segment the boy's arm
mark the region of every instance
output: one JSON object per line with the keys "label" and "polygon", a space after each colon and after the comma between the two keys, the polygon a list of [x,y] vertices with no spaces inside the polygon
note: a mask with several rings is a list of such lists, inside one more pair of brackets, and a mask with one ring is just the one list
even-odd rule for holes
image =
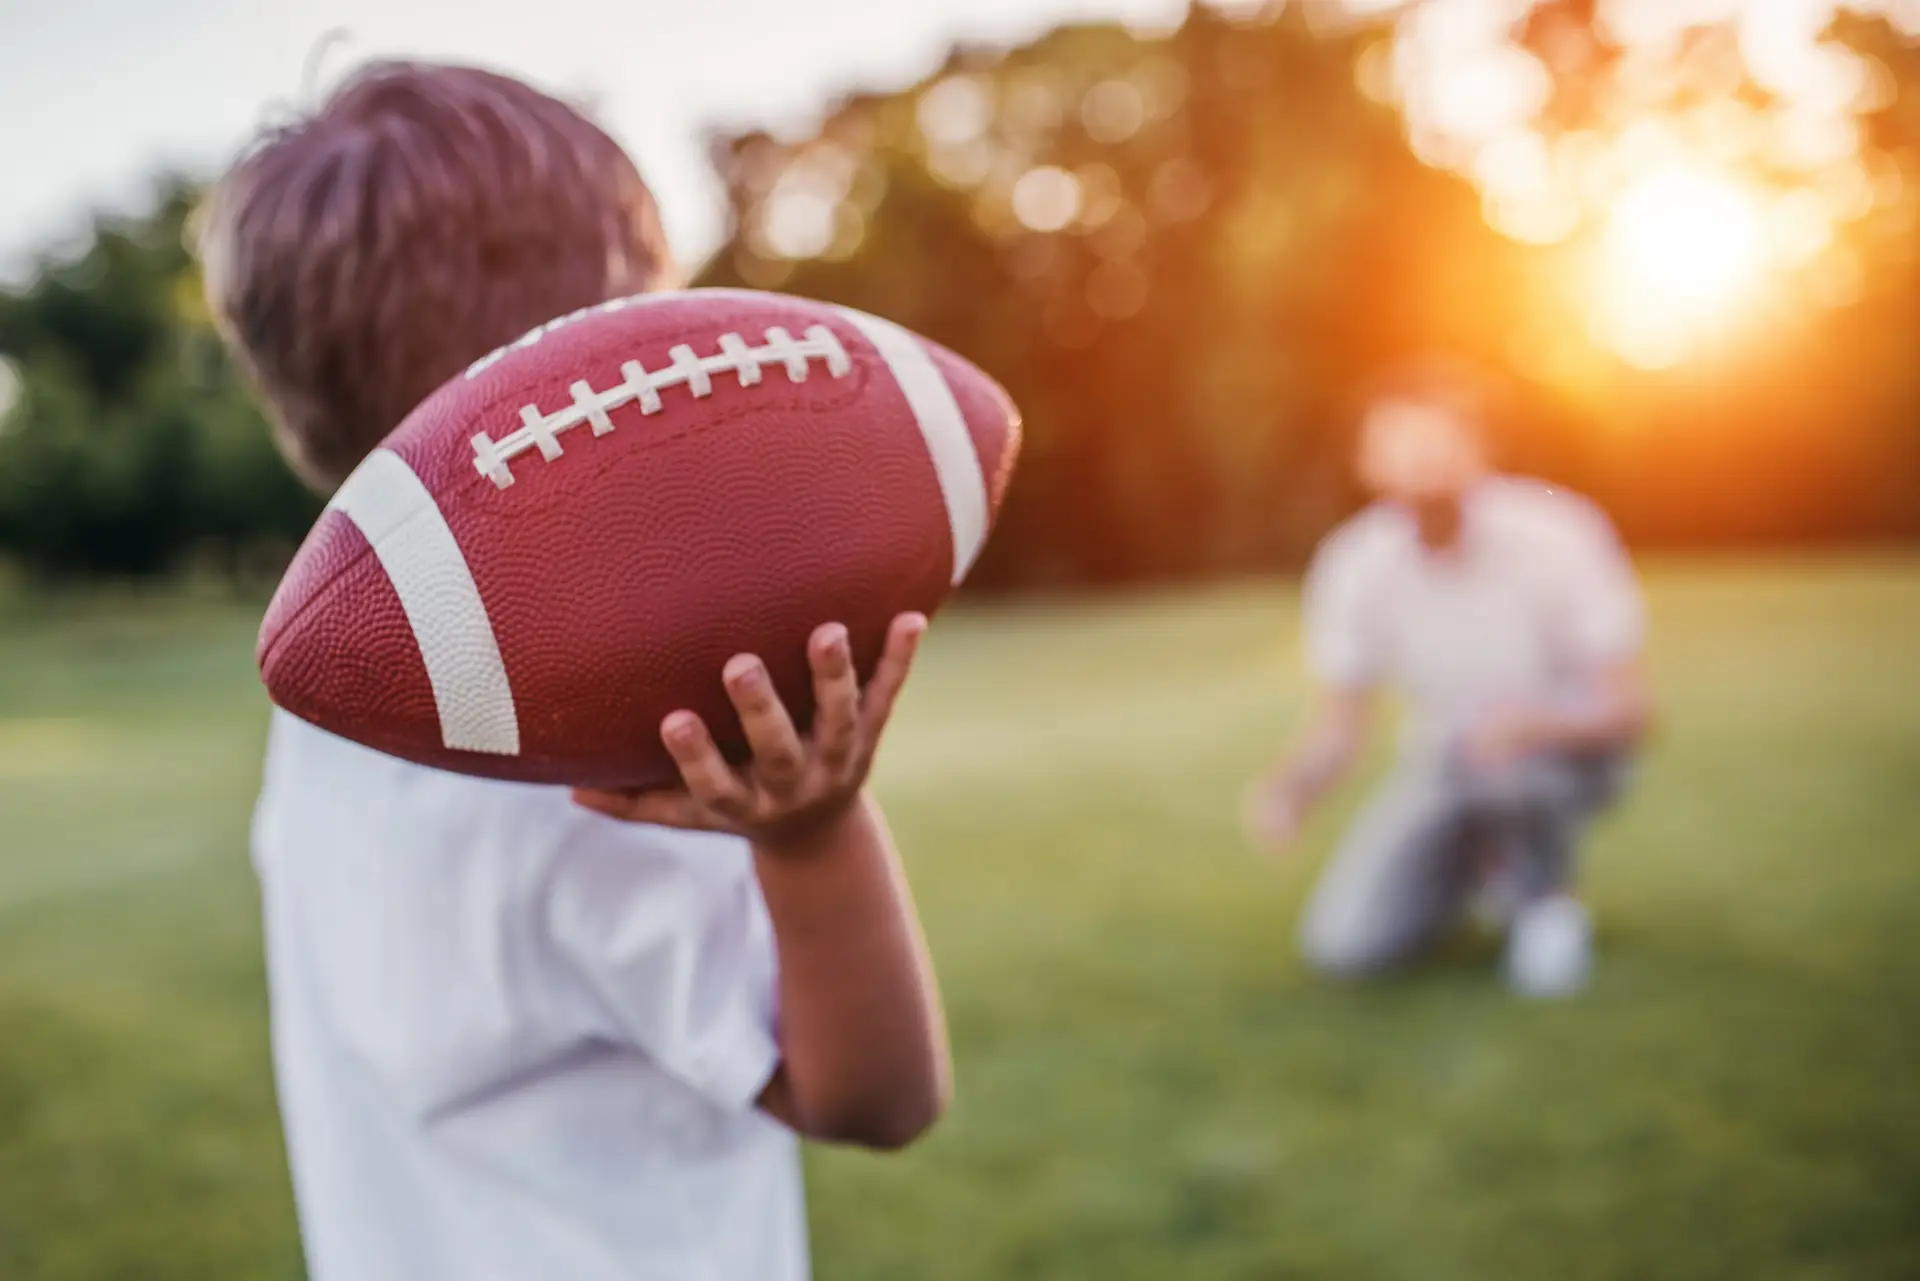
{"label": "boy's arm", "polygon": [[782,849],[755,844],[756,866],[776,935],[780,964],[782,1065],[759,1100],[764,1109],[808,1137],[888,1149],[902,1147],[926,1131],[942,1112],[952,1089],[944,1023],[931,966],[905,879],[877,805],[864,796],[831,826]]}
{"label": "boy's arm", "polygon": [[812,738],[800,737],[758,658],[743,655],[729,662],[724,678],[755,755],[747,768],[728,766],[698,716],[678,711],[662,723],[662,738],[681,769],[684,790],[640,795],[576,791],[579,803],[611,817],[678,827],[735,832],[749,839],[778,951],[782,1064],[759,1099],[764,1109],[807,1137],[891,1149],[912,1142],[938,1119],[952,1089],[945,1026],[930,963],[902,868],[878,808],[863,789],[873,756],[926,624],[924,617],[908,615],[896,620],[876,674],[864,693],[858,686],[844,627],[822,627],[809,644],[817,708]]}

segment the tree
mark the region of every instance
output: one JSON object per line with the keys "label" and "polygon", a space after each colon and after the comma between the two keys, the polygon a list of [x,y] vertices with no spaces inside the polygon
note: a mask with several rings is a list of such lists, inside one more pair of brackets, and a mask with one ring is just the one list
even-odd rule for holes
{"label": "tree", "polygon": [[[1514,391],[1501,433],[1511,465],[1592,493],[1640,544],[1920,536],[1920,52],[1884,18],[1847,17],[1820,38],[1872,72],[1851,167],[1871,176],[1871,194],[1753,316],[1745,337],[1664,368],[1640,368],[1597,333],[1577,280],[1604,234],[1605,201],[1554,235],[1531,237],[1483,152],[1441,138],[1393,74],[1407,28],[1325,24],[1326,5],[1293,4],[1266,21],[1231,21],[1202,6],[1163,39],[1103,25],[1065,27],[1017,49],[961,48],[920,85],[842,100],[813,137],[787,143],[758,132],[716,140],[713,156],[729,195],[731,235],[698,280],[827,298],[893,318],[967,355],[1007,385],[1027,417],[1026,456],[975,583],[1003,587],[1183,577],[1294,564],[1358,500],[1345,465],[1355,390],[1395,361],[1441,349],[1505,373]],[[0,384],[18,384],[11,409],[0,403],[0,550],[47,574],[158,574],[196,558],[233,565],[292,546],[317,509],[286,469],[209,323],[183,236],[198,190],[172,177],[138,218],[98,218],[88,248],[0,296]],[[1697,23],[1655,50],[1615,47],[1600,4],[1540,0],[1504,39],[1553,77],[1511,162],[1620,141],[1641,120],[1775,119],[1791,113],[1743,75],[1725,23]],[[1755,182],[1787,194],[1829,178],[1756,171]]]}
{"label": "tree", "polygon": [[88,248],[73,260],[44,264],[29,288],[0,295],[0,357],[8,360],[18,385],[14,403],[0,422],[0,546],[41,574],[153,576],[200,554],[232,569],[255,548],[291,547],[316,515],[316,505],[279,460],[266,428],[207,321],[184,231],[199,193],[183,179],[163,181],[151,213],[139,219],[97,218]]}
{"label": "tree", "polygon": [[[1591,245],[1592,227],[1549,245],[1505,237],[1488,225],[1490,191],[1416,158],[1385,74],[1396,52],[1390,27],[1316,28],[1306,6],[1289,6],[1272,22],[1234,23],[1198,7],[1175,35],[1147,41],[1114,26],[1070,27],[1013,51],[957,50],[938,73],[898,94],[849,97],[814,137],[789,144],[751,133],[715,145],[732,204],[732,235],[702,281],[780,288],[881,312],[950,345],[1001,379],[1027,414],[1028,453],[978,581],[1002,584],[1162,577],[1295,562],[1355,500],[1344,466],[1353,392],[1371,373],[1419,351],[1446,350],[1508,375],[1513,413],[1503,432],[1512,465],[1593,492],[1641,542],[1854,537],[1920,533],[1914,361],[1920,280],[1915,279],[1914,52],[1878,23],[1840,32],[1901,88],[1872,120],[1873,161],[1907,174],[1906,197],[1841,232],[1866,285],[1858,299],[1804,297],[1764,340],[1665,370],[1635,368],[1589,332],[1581,301],[1554,288]],[[1559,72],[1543,128],[1595,129],[1620,95],[1604,87],[1624,60],[1600,38],[1593,5],[1543,4],[1516,38],[1555,46]],[[1718,47],[1726,33],[1703,27],[1681,48]]]}

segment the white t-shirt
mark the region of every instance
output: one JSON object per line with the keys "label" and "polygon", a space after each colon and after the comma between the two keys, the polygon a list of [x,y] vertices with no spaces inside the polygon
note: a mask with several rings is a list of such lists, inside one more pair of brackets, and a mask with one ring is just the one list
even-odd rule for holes
{"label": "white t-shirt", "polygon": [[1439,553],[1424,548],[1411,512],[1385,502],[1369,507],[1332,533],[1317,552],[1305,582],[1304,607],[1307,658],[1318,679],[1337,689],[1396,688],[1410,704],[1403,748],[1414,753],[1443,750],[1490,708],[1516,700],[1577,704],[1600,666],[1637,654],[1644,638],[1644,607],[1632,568],[1605,515],[1583,498],[1533,482],[1496,476],[1478,483],[1465,500],[1459,545]]}
{"label": "white t-shirt", "polygon": [[276,712],[253,833],[263,893],[277,1080],[309,1270],[315,1281],[799,1281],[809,1272],[797,1141],[753,1104],[779,1062],[774,1034],[776,957],[767,915],[743,841],[610,822],[573,806],[564,790],[475,780],[386,758]]}

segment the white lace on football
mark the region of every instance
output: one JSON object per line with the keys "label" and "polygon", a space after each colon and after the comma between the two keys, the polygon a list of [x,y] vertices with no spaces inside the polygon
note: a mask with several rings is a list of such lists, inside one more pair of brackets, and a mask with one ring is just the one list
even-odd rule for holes
{"label": "white lace on football", "polygon": [[624,381],[604,391],[595,391],[585,380],[571,384],[572,404],[552,414],[543,414],[536,404],[521,409],[522,427],[495,441],[483,432],[472,437],[476,470],[504,489],[513,483],[510,461],[533,449],[549,462],[563,455],[559,434],[582,423],[589,424],[596,438],[614,430],[609,411],[637,401],[643,416],[662,412],[661,390],[685,385],[697,399],[711,396],[715,374],[734,374],[742,387],[753,387],[762,381],[763,366],[784,366],[789,382],[807,382],[811,359],[822,359],[830,376],[837,379],[849,373],[853,364],[833,330],[824,325],[813,325],[798,341],[782,326],[766,329],[764,346],[750,347],[738,333],[726,333],[719,338],[720,354],[701,358],[687,345],[676,345],[668,351],[672,364],[650,372],[638,361],[628,361],[621,367]]}

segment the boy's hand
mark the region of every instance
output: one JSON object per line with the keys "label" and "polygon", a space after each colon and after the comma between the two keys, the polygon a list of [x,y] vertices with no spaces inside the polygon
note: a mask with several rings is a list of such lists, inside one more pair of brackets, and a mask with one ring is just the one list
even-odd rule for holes
{"label": "boy's hand", "polygon": [[759,657],[742,654],[728,661],[723,677],[754,756],[747,766],[737,769],[724,760],[702,718],[683,709],[664,718],[661,738],[680,769],[684,788],[636,794],[578,789],[572,794],[578,804],[612,818],[674,827],[735,833],[771,850],[799,841],[845,815],[861,793],[896,699],[907,678],[927,619],[913,612],[894,619],[879,665],[864,692],[859,685],[844,625],[830,624],[817,628],[808,645],[817,707],[810,739],[801,737]]}

